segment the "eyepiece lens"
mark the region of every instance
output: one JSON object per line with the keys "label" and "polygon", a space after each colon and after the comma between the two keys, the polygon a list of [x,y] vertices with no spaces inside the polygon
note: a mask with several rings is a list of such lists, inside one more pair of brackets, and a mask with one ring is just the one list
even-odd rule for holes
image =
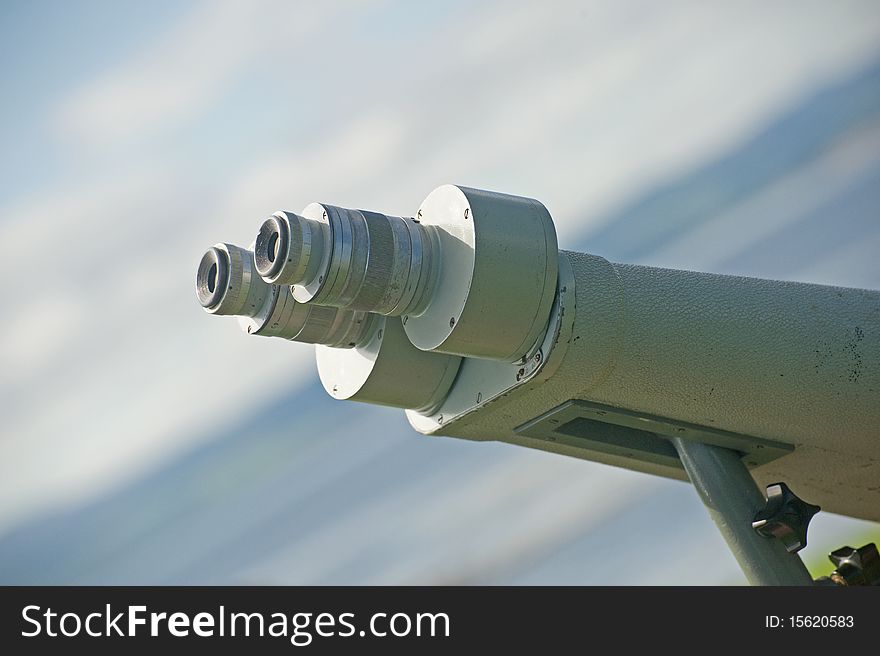
{"label": "eyepiece lens", "polygon": [[213,293],[216,287],[217,273],[217,267],[216,263],[213,263],[210,268],[208,272],[207,280],[207,284],[209,292]]}
{"label": "eyepiece lens", "polygon": [[283,266],[283,257],[278,257],[287,250],[288,232],[284,222],[273,216],[264,221],[256,238],[254,250],[254,263],[260,276],[270,278],[279,274]]}
{"label": "eyepiece lens", "polygon": [[279,243],[279,236],[277,232],[273,232],[270,236],[267,251],[269,261],[274,263],[276,259],[278,254]]}
{"label": "eyepiece lens", "polygon": [[206,251],[201,260],[197,271],[196,286],[197,297],[202,307],[211,309],[217,306],[221,301],[226,288],[229,264],[225,253],[213,246]]}

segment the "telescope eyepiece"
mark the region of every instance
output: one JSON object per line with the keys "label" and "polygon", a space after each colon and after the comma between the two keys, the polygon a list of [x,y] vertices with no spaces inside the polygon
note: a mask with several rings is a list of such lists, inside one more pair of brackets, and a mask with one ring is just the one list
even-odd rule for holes
{"label": "telescope eyepiece", "polygon": [[254,250],[254,259],[257,272],[265,279],[275,279],[281,271],[285,264],[285,260],[292,259],[290,249],[290,231],[287,223],[280,220],[278,216],[273,215],[262,224],[256,238]]}
{"label": "telescope eyepiece", "polygon": [[[256,263],[259,259],[255,252],[227,243],[219,243],[205,251],[198,266],[196,280],[196,294],[201,306],[210,314],[236,316],[242,328],[247,334],[282,338],[300,342],[320,344],[340,348],[353,348],[367,338],[374,316],[366,312],[299,303],[294,299],[288,286],[267,283],[257,274]],[[279,234],[288,234],[286,217],[273,216],[265,222],[267,226],[263,247],[252,246],[267,255],[286,251]]]}
{"label": "telescope eyepiece", "polygon": [[292,285],[296,300],[320,305],[394,316],[419,312],[429,299],[437,263],[435,255],[436,240],[431,229],[427,229],[414,219],[314,203],[303,210],[303,216],[287,212],[278,212],[263,222],[255,239],[254,262],[257,271],[266,283]]}
{"label": "telescope eyepiece", "polygon": [[289,285],[296,302],[387,316],[403,316],[404,330],[414,346],[422,350],[515,362],[526,356],[546,331],[557,283],[558,247],[553,222],[547,209],[534,199],[444,184],[428,195],[415,217],[403,217],[318,203],[307,205],[300,213],[277,212],[262,223],[255,242],[254,269],[268,284]]}
{"label": "telescope eyepiece", "polygon": [[196,281],[196,295],[201,306],[210,314],[247,316],[252,317],[259,313],[272,292],[271,286],[264,282],[254,270],[253,256],[250,251],[229,243],[219,243],[206,250],[201,259],[197,270]]}
{"label": "telescope eyepiece", "polygon": [[255,239],[253,256],[255,269],[265,282],[272,284],[285,285],[301,284],[312,278],[318,278],[317,270],[324,255],[324,233],[328,226],[291,213],[282,211],[274,214],[263,222]]}
{"label": "telescope eyepiece", "polygon": [[196,287],[197,297],[201,306],[206,309],[211,309],[217,307],[222,299],[228,285],[229,265],[228,254],[215,247],[211,247],[203,255],[197,270]]}

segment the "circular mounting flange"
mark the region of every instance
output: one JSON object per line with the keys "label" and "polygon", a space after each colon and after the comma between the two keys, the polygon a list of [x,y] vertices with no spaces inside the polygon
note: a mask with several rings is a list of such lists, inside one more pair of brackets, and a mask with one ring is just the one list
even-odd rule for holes
{"label": "circular mounting flange", "polygon": [[540,202],[532,199],[444,184],[430,193],[418,211],[421,224],[434,231],[439,247],[439,268],[431,299],[422,313],[405,317],[404,329],[411,342],[420,349],[480,358],[517,361],[531,349],[544,333],[555,293],[558,270],[558,249],[554,225],[548,211]]}
{"label": "circular mounting flange", "polygon": [[[332,281],[325,280],[322,272],[327,271],[333,249],[331,238],[330,220],[327,209],[320,203],[311,203],[301,212],[304,218],[313,220],[322,224],[323,235],[321,241],[321,252],[310,252],[310,258],[320,258],[319,264],[314,267],[318,274],[300,284],[293,285],[291,289],[296,302],[305,303],[311,301],[321,292],[325,285],[331,285]],[[312,269],[312,264],[307,268]]]}
{"label": "circular mounting flange", "polygon": [[317,346],[316,353],[319,376],[326,391],[334,398],[359,401],[427,412],[438,406],[446,397],[461,363],[461,358],[445,354],[424,352],[414,348],[405,335],[400,318],[369,314],[372,322],[364,341],[355,348],[343,349]]}

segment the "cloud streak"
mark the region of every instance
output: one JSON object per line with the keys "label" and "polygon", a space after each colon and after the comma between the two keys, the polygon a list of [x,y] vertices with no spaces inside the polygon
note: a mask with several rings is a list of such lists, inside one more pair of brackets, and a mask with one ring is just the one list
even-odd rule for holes
{"label": "cloud streak", "polygon": [[212,0],[197,4],[186,16],[131,60],[119,62],[103,74],[80,88],[68,101],[61,104],[57,117],[57,126],[61,134],[73,141],[98,146],[133,137],[143,139],[195,119],[218,101],[231,85],[262,57],[270,57],[280,49],[278,41],[289,41],[309,44],[339,16],[356,8],[359,3],[345,2],[320,3],[261,0],[252,3],[233,0]]}
{"label": "cloud streak", "polygon": [[[562,246],[571,246],[588,225],[618,201],[712,155],[744,136],[772,112],[875,53],[880,42],[880,17],[870,2],[841,5],[764,3],[709,8],[702,3],[669,6],[573,3],[545,9],[533,3],[492,3],[467,11],[467,19],[439,19],[428,27],[417,26],[418,9],[398,6],[374,8],[356,3],[279,3],[205,2],[134,55],[82,80],[46,129],[60,135],[56,148],[74,164],[35,196],[2,210],[0,276],[18,282],[10,292],[14,332],[0,350],[0,387],[6,423],[0,445],[0,530],[42,508],[79,502],[177,455],[212,426],[255,408],[265,390],[313,379],[310,349],[244,338],[233,323],[205,318],[194,301],[190,282],[200,250],[218,239],[248,243],[261,215],[281,208],[298,210],[313,199],[408,214],[435,185],[456,181],[545,199],[557,222]],[[221,144],[207,156],[184,137],[211,116],[243,142],[228,154]],[[255,126],[228,109],[222,101],[243,92],[272,100],[271,126]],[[378,38],[366,27],[381,9],[398,17],[394,34]],[[290,128],[307,100],[314,130]],[[33,275],[33,252],[46,254],[43,273]],[[288,79],[287,64],[299,62],[301,79]],[[80,149],[112,153],[104,158],[79,157]]]}

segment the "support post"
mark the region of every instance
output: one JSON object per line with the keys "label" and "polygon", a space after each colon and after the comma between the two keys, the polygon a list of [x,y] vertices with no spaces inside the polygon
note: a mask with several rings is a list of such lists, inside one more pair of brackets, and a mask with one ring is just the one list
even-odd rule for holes
{"label": "support post", "polygon": [[789,553],[781,541],[760,536],[753,529],[751,524],[755,515],[764,505],[765,499],[737,452],[720,447],[681,438],[671,438],[684,468],[703,502],[749,581],[753,585],[785,585],[790,586],[813,585],[813,580],[797,553]]}

